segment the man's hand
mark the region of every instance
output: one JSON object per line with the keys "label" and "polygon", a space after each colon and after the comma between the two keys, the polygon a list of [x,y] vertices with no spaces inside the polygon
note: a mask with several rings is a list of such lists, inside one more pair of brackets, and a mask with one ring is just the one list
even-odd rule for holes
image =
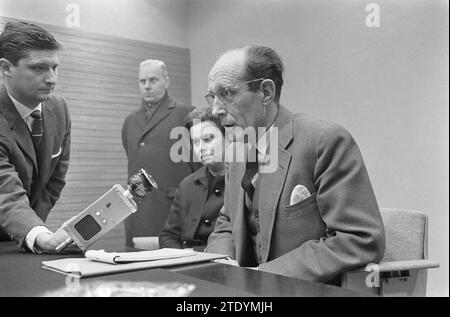
{"label": "man's hand", "polygon": [[72,240],[62,226],[56,232],[52,234],[44,232],[40,234],[36,237],[35,244],[35,248],[46,253],[56,253],[63,250],[67,247],[72,244]]}

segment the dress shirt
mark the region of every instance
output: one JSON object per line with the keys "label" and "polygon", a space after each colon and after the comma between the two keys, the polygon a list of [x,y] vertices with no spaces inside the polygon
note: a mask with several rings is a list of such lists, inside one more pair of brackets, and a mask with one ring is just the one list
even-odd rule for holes
{"label": "dress shirt", "polygon": [[38,110],[42,112],[42,104],[40,103],[34,108],[32,109],[24,105],[18,101],[14,98],[8,93],[8,95],[12,101],[21,117],[25,122],[31,133],[32,128],[32,124],[34,119],[31,117],[31,113],[36,110]]}

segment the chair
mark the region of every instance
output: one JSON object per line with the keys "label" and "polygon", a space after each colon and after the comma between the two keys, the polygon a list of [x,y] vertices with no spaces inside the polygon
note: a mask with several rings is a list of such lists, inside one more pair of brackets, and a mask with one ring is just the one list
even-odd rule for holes
{"label": "chair", "polygon": [[159,240],[158,236],[152,237],[154,236],[149,236],[147,237],[134,237],[132,238],[133,244],[134,247],[138,249],[149,250],[154,250],[159,249]]}
{"label": "chair", "polygon": [[384,223],[386,240],[386,247],[384,257],[380,263],[370,264],[365,267],[345,273],[342,280],[342,286],[360,292],[385,296],[426,296],[427,269],[440,267],[438,262],[427,259],[428,237],[428,219],[427,215],[414,210],[386,208],[381,208],[381,215]]}

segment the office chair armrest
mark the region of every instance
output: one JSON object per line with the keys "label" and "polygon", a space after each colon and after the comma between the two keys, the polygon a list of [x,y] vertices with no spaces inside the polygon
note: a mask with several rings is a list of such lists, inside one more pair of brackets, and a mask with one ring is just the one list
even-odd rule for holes
{"label": "office chair armrest", "polygon": [[438,262],[432,260],[426,259],[422,259],[418,260],[408,260],[388,262],[380,262],[379,265],[380,272],[395,271],[414,270],[427,269],[436,268],[440,266]]}
{"label": "office chair armrest", "polygon": [[365,267],[361,267],[354,270],[348,272],[348,273],[353,272],[373,272],[373,266],[376,265],[378,266],[379,272],[398,271],[411,270],[418,269],[416,270],[423,269],[427,269],[436,268],[441,265],[436,261],[431,260],[427,259],[420,259],[418,260],[407,260],[387,262],[382,262],[369,264]]}

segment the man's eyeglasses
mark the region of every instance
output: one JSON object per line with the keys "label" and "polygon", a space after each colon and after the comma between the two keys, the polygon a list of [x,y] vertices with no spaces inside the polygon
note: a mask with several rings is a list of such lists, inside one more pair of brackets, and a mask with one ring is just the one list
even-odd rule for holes
{"label": "man's eyeglasses", "polygon": [[210,92],[204,96],[207,102],[210,107],[213,107],[215,98],[217,97],[222,103],[226,104],[230,104],[233,100],[235,93],[241,86],[254,82],[265,80],[265,78],[261,78],[253,80],[252,80],[235,84],[224,88],[220,88],[218,92]]}

